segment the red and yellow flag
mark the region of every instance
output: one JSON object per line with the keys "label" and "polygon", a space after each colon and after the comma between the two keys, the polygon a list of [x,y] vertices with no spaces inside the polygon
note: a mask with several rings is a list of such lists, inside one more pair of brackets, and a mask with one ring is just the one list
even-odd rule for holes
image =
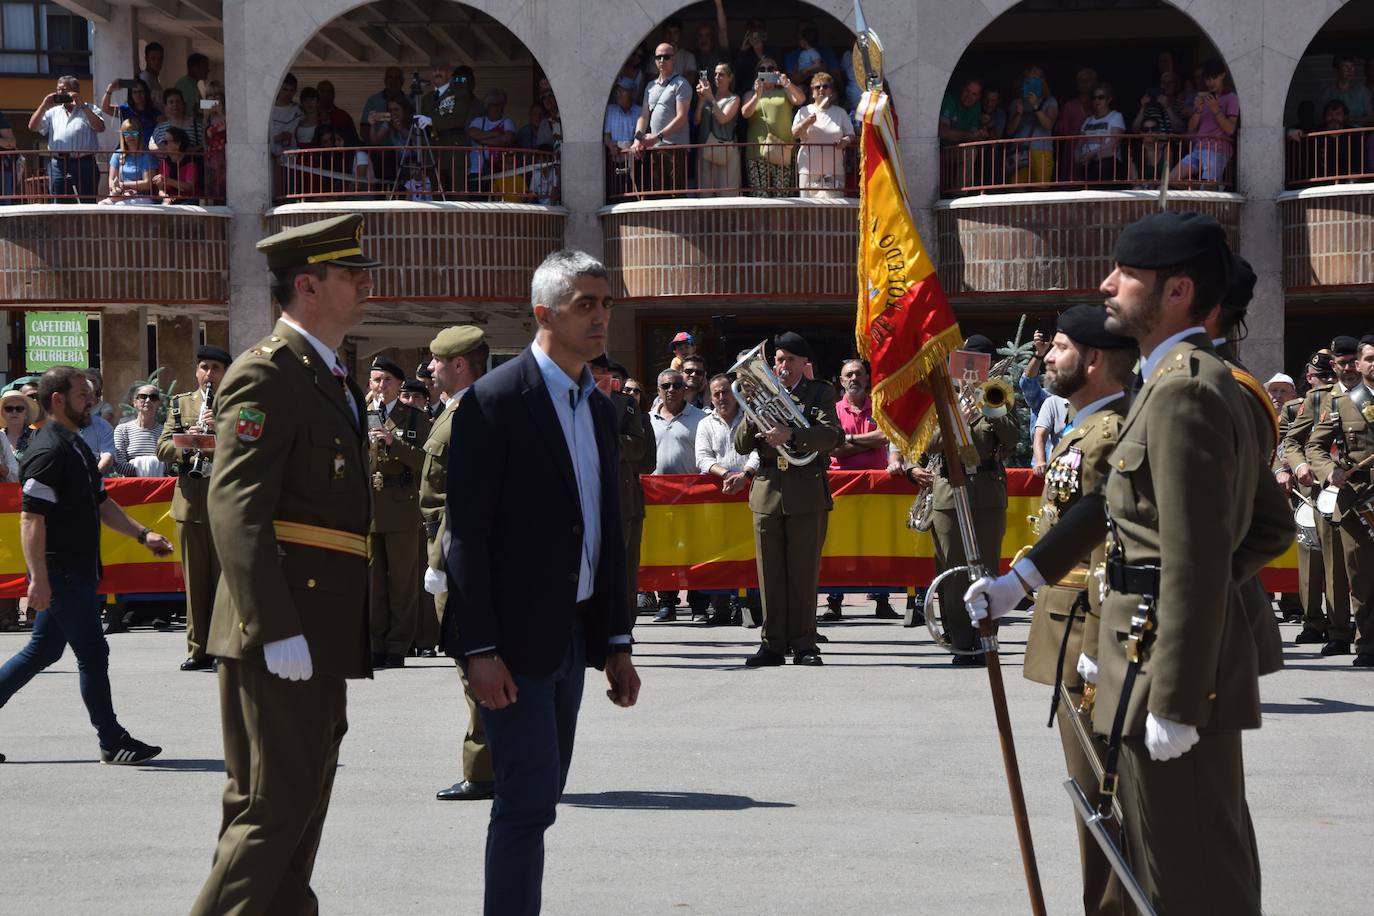
{"label": "red and yellow flag", "polygon": [[869,90],[862,99],[858,110],[862,123],[860,183],[859,282],[856,339],[860,354],[871,362],[873,417],[890,441],[911,458],[923,450],[936,422],[933,397],[924,383],[934,367],[946,365],[949,353],[963,344],[962,334],[911,216],[888,99],[884,93]]}

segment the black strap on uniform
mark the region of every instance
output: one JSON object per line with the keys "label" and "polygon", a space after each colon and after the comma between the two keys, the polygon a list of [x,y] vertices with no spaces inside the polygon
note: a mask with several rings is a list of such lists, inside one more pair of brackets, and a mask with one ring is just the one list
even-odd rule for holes
{"label": "black strap on uniform", "polygon": [[1057,683],[1062,679],[1062,674],[1071,633],[1078,613],[1080,609],[1086,617],[1089,607],[1089,597],[1086,587],[1078,592],[1070,608],[1064,633],[1059,647],[1055,669],[1056,684],[1052,694],[1051,704],[1047,727],[1053,728],[1061,691]]}
{"label": "black strap on uniform", "polygon": [[1126,649],[1128,663],[1111,729],[1100,787],[1099,813],[1110,818],[1111,802],[1117,791],[1118,776],[1117,772],[1124,727],[1134,683],[1143,660],[1143,644],[1154,627],[1155,596],[1144,594],[1132,618]]}

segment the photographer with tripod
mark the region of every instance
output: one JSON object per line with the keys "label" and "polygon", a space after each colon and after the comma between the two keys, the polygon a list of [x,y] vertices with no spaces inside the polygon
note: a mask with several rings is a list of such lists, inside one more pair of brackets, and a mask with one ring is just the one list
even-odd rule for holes
{"label": "photographer with tripod", "polygon": [[[435,56],[431,61],[431,89],[423,92],[423,85],[416,73],[410,88],[415,110],[419,112],[416,122],[437,147],[463,147],[469,144],[467,128],[473,117],[480,112],[475,93],[475,77],[471,67],[462,66],[452,69],[445,58]],[[467,166],[462,154],[453,150],[445,150],[434,156],[439,179],[436,183],[438,188],[457,189]]]}

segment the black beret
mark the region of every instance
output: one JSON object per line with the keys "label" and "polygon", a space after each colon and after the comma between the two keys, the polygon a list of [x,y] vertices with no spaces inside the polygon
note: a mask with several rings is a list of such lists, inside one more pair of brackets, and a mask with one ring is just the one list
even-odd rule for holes
{"label": "black beret", "polygon": [[374,358],[371,367],[372,370],[385,372],[391,375],[398,380],[402,381],[406,380],[407,376],[403,369],[393,360],[383,355],[379,355]]}
{"label": "black beret", "polygon": [[775,349],[780,349],[809,360],[812,356],[812,351],[805,339],[795,332],[788,331],[776,336],[773,342]]}
{"label": "black beret", "polygon": [[992,340],[984,335],[979,334],[975,334],[968,337],[961,349],[971,351],[988,354],[990,356],[996,355],[996,347]]}
{"label": "black beret", "polygon": [[612,374],[617,374],[628,378],[629,374],[628,369],[622,364],[611,359],[609,368]]}
{"label": "black beret", "polygon": [[1165,211],[1150,214],[1127,226],[1120,235],[1113,252],[1113,259],[1117,264],[1144,269],[1156,269],[1174,266],[1202,257],[1214,258],[1227,256],[1229,252],[1224,230],[1214,218],[1202,214]]}
{"label": "black beret", "polygon": [[416,377],[419,379],[431,379],[433,375],[428,363],[421,363],[416,370]]}
{"label": "black beret", "polygon": [[1132,348],[1136,346],[1136,340],[1112,333],[1105,328],[1107,314],[1106,309],[1099,305],[1081,304],[1070,308],[1060,315],[1057,322],[1056,330],[1080,345],[1102,349],[1115,349]]}
{"label": "black beret", "polygon": [[1335,373],[1332,354],[1326,350],[1319,350],[1310,357],[1307,364],[1319,376],[1325,378],[1333,378]]}
{"label": "black beret", "polygon": [[1363,346],[1369,345],[1370,346],[1374,346],[1374,334],[1370,334],[1363,336],[1360,340],[1360,345]]}
{"label": "black beret", "polygon": [[428,396],[428,390],[426,386],[423,382],[416,379],[410,379],[403,382],[402,387],[402,392],[407,392],[424,395]]}
{"label": "black beret", "polygon": [[591,366],[608,371],[611,369],[611,362],[608,356],[604,352],[596,357],[588,361]]}
{"label": "black beret", "polygon": [[209,360],[218,362],[227,367],[232,361],[232,357],[229,352],[217,346],[209,345],[203,345],[198,348],[196,355],[197,361]]}
{"label": "black beret", "polygon": [[1221,301],[1222,307],[1230,311],[1245,312],[1252,298],[1257,277],[1248,261],[1242,257],[1232,253],[1230,279]]}
{"label": "black beret", "polygon": [[1332,356],[1348,356],[1357,354],[1360,342],[1355,337],[1346,335],[1334,337],[1329,348]]}

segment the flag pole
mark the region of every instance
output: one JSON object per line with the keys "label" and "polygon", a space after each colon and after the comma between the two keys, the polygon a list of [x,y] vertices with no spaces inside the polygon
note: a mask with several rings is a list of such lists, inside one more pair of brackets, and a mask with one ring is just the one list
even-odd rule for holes
{"label": "flag pole", "polygon": [[[992,621],[986,617],[979,622],[979,633],[984,654],[1003,762],[1026,883],[1033,916],[1045,916],[1046,912],[1008,708],[995,628]],[[946,366],[936,366],[925,380],[934,399],[948,481],[953,490],[956,510],[970,582],[988,573],[976,539],[964,465],[958,446],[957,431],[960,421],[948,372]]]}

